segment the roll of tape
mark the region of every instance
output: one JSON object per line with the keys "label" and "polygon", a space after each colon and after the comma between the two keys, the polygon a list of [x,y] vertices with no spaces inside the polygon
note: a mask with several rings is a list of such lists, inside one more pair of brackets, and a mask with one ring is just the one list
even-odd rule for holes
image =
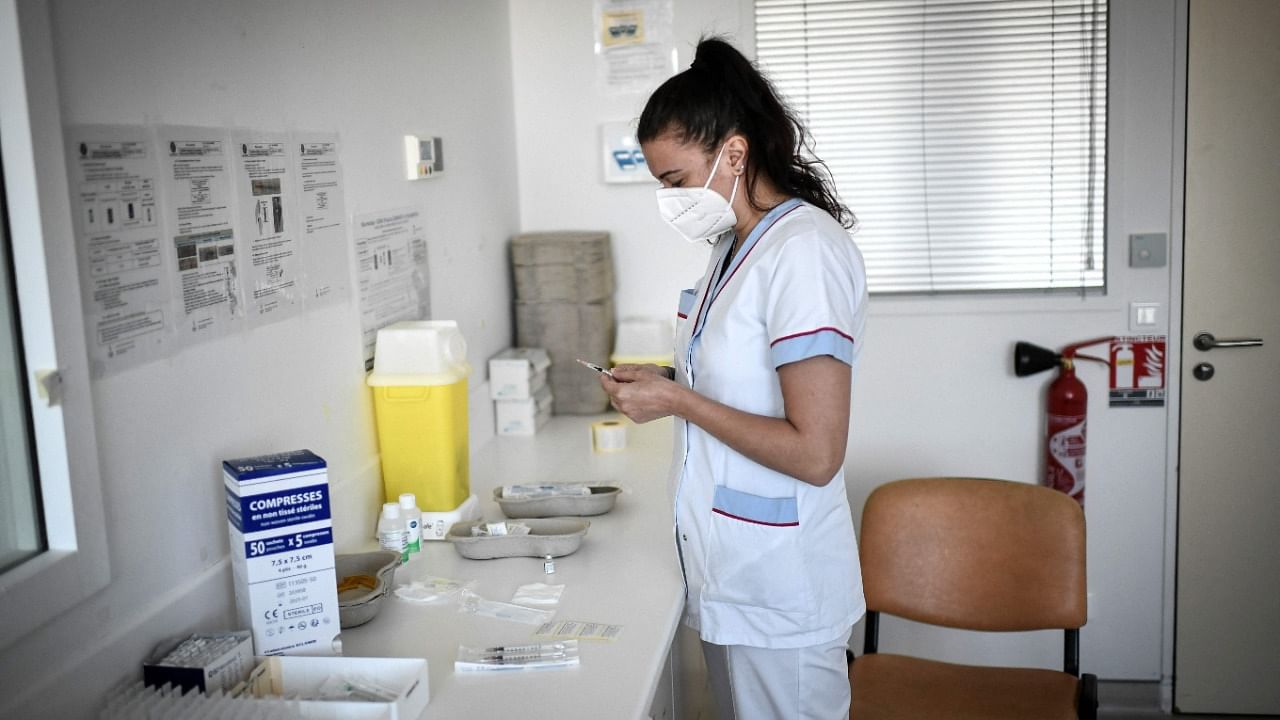
{"label": "roll of tape", "polygon": [[608,452],[626,449],[626,427],[622,422],[613,420],[599,421],[592,424],[592,439],[594,452]]}

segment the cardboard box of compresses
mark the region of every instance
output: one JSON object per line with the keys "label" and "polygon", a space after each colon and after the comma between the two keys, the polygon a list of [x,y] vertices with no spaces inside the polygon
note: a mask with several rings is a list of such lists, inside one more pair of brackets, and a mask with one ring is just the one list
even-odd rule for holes
{"label": "cardboard box of compresses", "polygon": [[236,601],[240,624],[252,631],[257,655],[335,655],[335,640],[340,631],[329,491],[326,462],[307,449],[270,455],[228,460],[223,465]]}
{"label": "cardboard box of compresses", "polygon": [[532,435],[551,418],[553,406],[553,396],[550,388],[544,385],[533,398],[510,400],[495,400],[496,434],[501,435]]}
{"label": "cardboard box of compresses", "polygon": [[545,384],[547,371],[551,361],[546,350],[542,348],[508,348],[489,360],[490,397],[494,400],[521,400],[533,398]]}

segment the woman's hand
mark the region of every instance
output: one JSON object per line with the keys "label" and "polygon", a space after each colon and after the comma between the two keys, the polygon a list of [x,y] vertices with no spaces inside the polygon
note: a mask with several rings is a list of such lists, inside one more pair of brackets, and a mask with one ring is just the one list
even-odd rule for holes
{"label": "woman's hand", "polygon": [[627,364],[613,368],[613,379],[606,375],[600,375],[601,385],[609,395],[613,407],[635,423],[644,423],[673,414],[679,401],[683,387],[669,379],[667,368],[652,364],[641,365]]}

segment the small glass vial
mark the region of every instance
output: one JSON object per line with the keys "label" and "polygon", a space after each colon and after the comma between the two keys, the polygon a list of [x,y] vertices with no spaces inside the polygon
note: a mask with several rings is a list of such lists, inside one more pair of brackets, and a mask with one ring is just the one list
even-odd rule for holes
{"label": "small glass vial", "polygon": [[545,555],[543,567],[545,574],[555,574],[555,561],[552,555]]}
{"label": "small glass vial", "polygon": [[402,564],[408,561],[409,553],[408,543],[409,533],[405,522],[401,515],[399,503],[391,502],[383,505],[382,513],[377,525],[377,534],[380,546],[384,549],[400,553]]}

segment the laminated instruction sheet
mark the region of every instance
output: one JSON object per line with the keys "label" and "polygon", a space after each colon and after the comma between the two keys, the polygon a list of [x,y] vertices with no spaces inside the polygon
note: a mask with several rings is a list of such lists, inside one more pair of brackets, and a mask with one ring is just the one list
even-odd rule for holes
{"label": "laminated instruction sheet", "polygon": [[349,269],[350,265],[345,220],[344,193],[337,135],[333,133],[299,132],[293,136],[297,151],[296,164],[299,187],[298,211],[307,291],[307,302],[314,306],[345,302],[350,296]]}
{"label": "laminated instruction sheet", "polygon": [[245,263],[248,324],[255,326],[293,316],[301,310],[300,280],[301,264],[298,249],[298,228],[293,227],[296,216],[292,207],[295,201],[294,170],[291,148],[287,135],[240,131],[235,136],[233,146],[237,151],[236,185],[239,235],[246,240],[247,259]]}
{"label": "laminated instruction sheet", "polygon": [[[95,379],[173,355],[196,343],[301,315],[310,309],[349,302],[352,296],[351,257],[338,134],[330,131],[270,131],[248,128],[84,124],[65,127],[67,179],[87,351]],[[416,318],[425,316],[426,245],[418,212],[399,210],[376,215],[363,237],[371,268],[362,286],[373,318]]]}
{"label": "laminated instruction sheet", "polygon": [[160,170],[150,132],[146,128],[97,125],[69,126],[65,132],[79,280],[84,308],[87,350],[93,375],[97,378],[169,355],[172,338],[169,288],[157,195]]}
{"label": "laminated instruction sheet", "polygon": [[409,208],[358,215],[353,221],[360,296],[361,326],[366,371],[371,370],[377,331],[383,327],[402,320],[420,320],[429,317],[427,248],[423,223],[419,211]]}
{"label": "laminated instruction sheet", "polygon": [[238,328],[244,316],[232,206],[231,157],[224,134],[220,129],[166,126],[159,130],[166,201],[165,215],[176,260],[177,329],[187,342],[196,342],[224,335]]}

